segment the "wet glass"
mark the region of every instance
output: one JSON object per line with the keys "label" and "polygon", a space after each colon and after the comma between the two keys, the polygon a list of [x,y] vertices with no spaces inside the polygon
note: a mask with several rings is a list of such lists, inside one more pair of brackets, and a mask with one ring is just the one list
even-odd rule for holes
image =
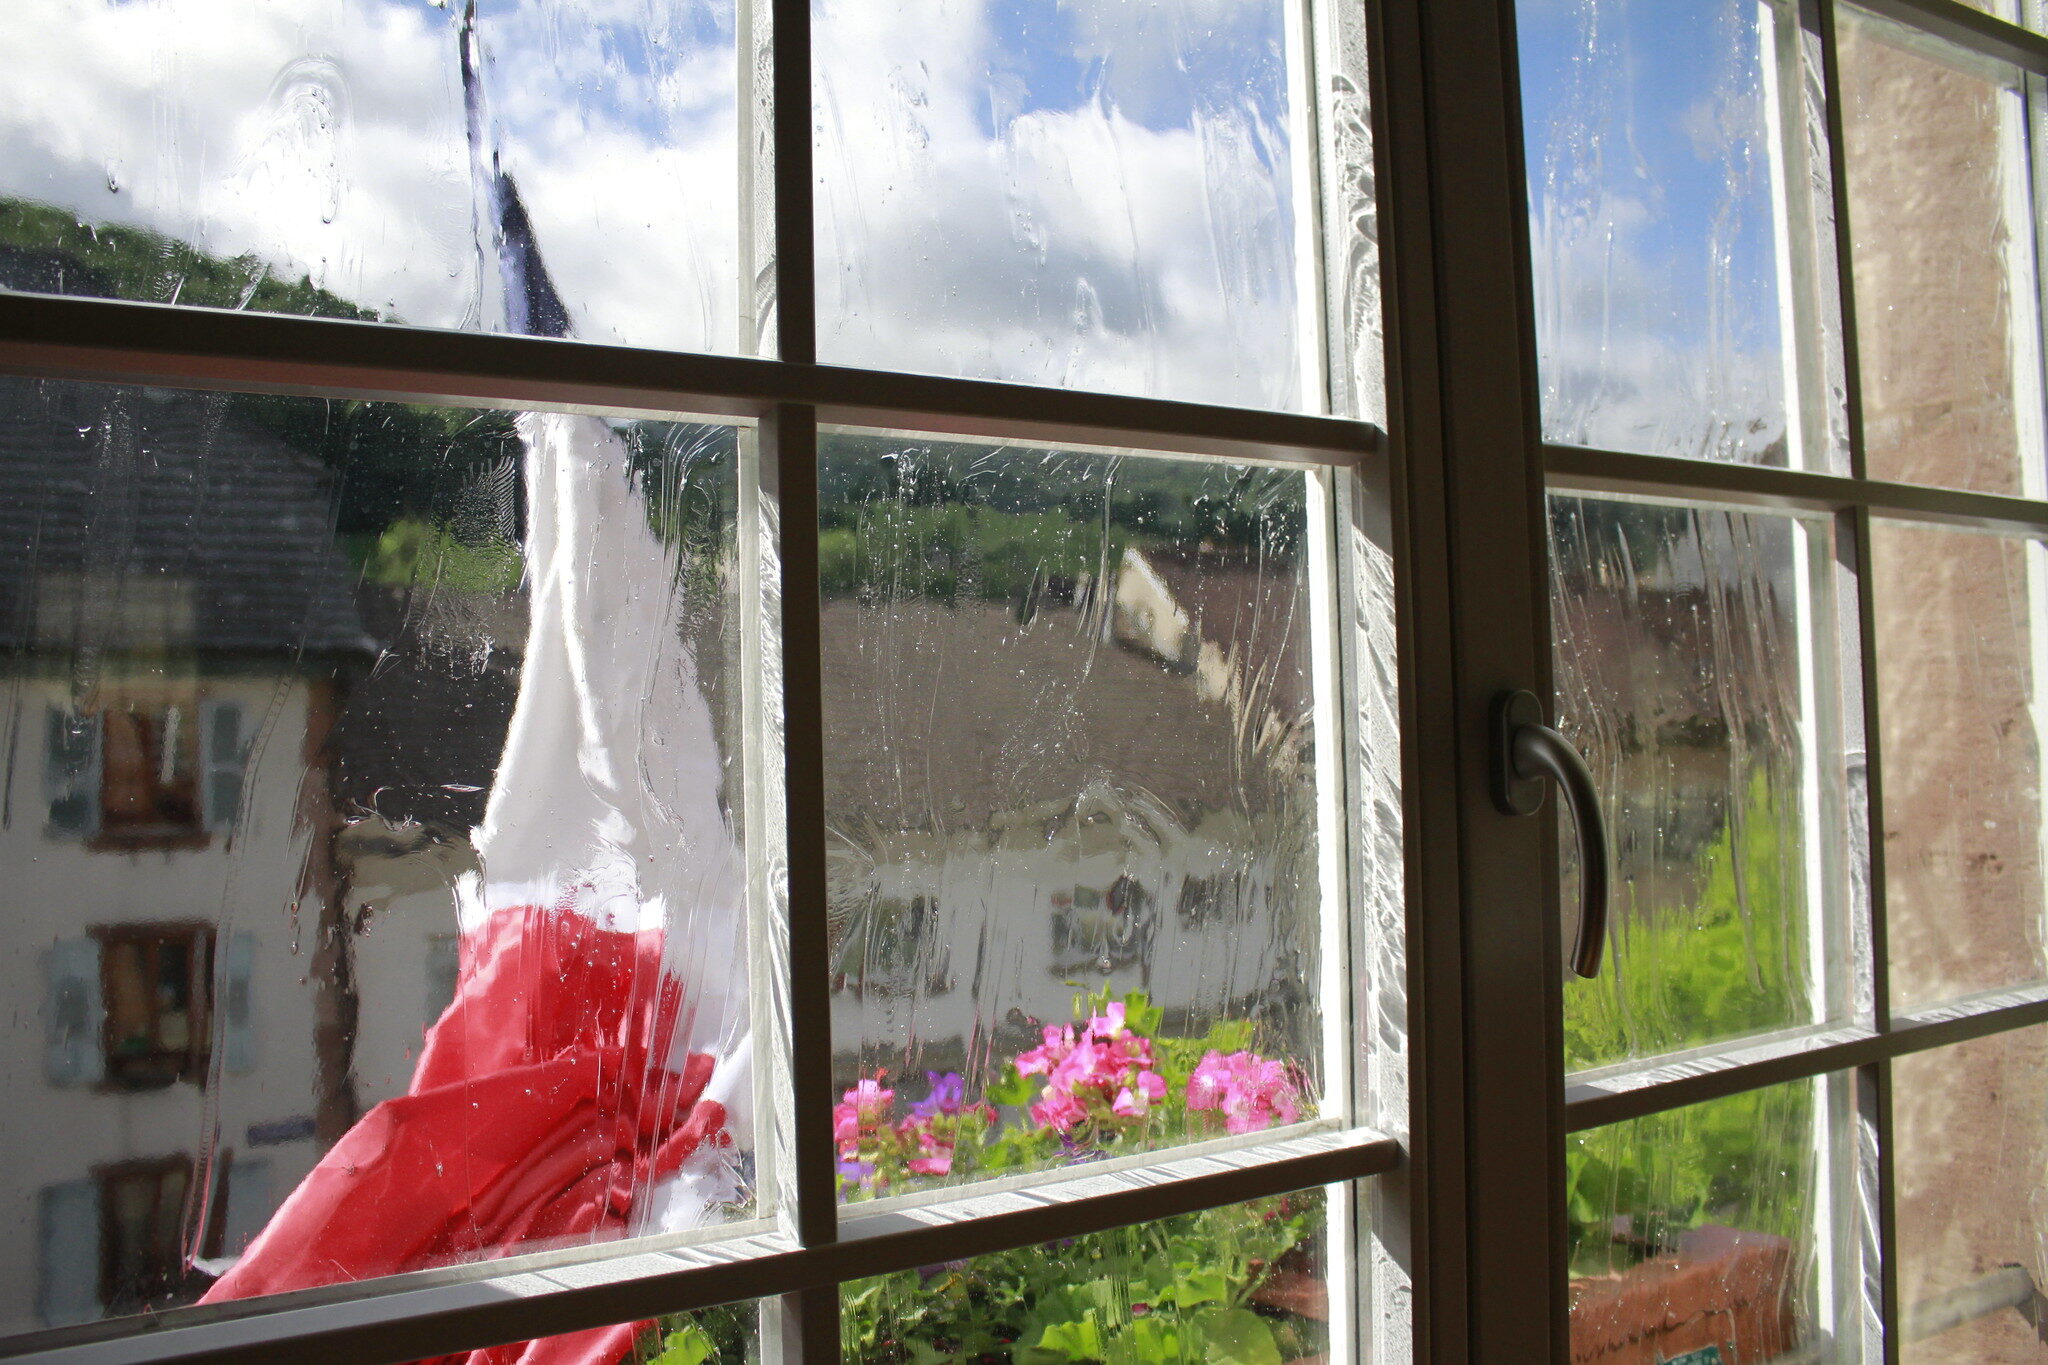
{"label": "wet glass", "polygon": [[1845,9],[1839,37],[1845,156],[1867,473],[1874,478],[2040,496],[2041,392],[2038,301],[2027,153],[2026,99],[2017,74],[1912,36],[1898,26]]}
{"label": "wet glass", "polygon": [[1318,1116],[1322,1092],[1326,891],[1321,864],[1310,566],[1328,529],[1311,518],[1309,476],[1301,471],[840,430],[822,442],[820,539],[833,1013],[841,1189],[848,1198],[1263,1129]]}
{"label": "wet glass", "polygon": [[[1567,1141],[1566,1192],[1570,1249],[1570,1323],[1573,1360],[1684,1360],[1688,1358],[1767,1363],[1825,1343],[1836,1332],[1825,1305],[1837,1300],[1826,1288],[1836,1237],[1822,1211],[1846,1151],[1818,1127],[1832,1082],[1801,1081],[1571,1135]],[[1831,1159],[1819,1159],[1824,1140]]]}
{"label": "wet glass", "polygon": [[[740,348],[739,139],[733,0],[656,0],[633,6],[588,6],[561,0],[481,0],[477,3],[208,0],[59,0],[4,8],[0,40],[15,77],[0,117],[0,288],[480,330],[530,331],[639,346],[723,352]],[[554,300],[527,307],[525,284],[508,284],[502,258],[529,249],[544,261]]]}
{"label": "wet glass", "polygon": [[1959,0],[1970,8],[2031,29],[2036,32],[2048,32],[2048,9],[2044,9],[2042,0]]}
{"label": "wet glass", "polygon": [[[1551,442],[1649,454],[1779,465],[1788,463],[1787,345],[1781,320],[1790,303],[1780,274],[1778,160],[1805,143],[1795,126],[1809,115],[1796,85],[1782,98],[1773,64],[1775,9],[1746,0],[1640,5],[1617,0],[1561,4],[1524,0],[1517,7],[1544,437]],[[1806,463],[1825,464],[1825,452],[1805,452]]]}
{"label": "wet glass", "polygon": [[841,1289],[841,1356],[860,1365],[902,1365],[929,1360],[1306,1361],[1325,1358],[1330,1348],[1333,1303],[1341,1312],[1346,1291],[1329,1266],[1327,1222],[1335,1202],[1323,1190],[1310,1190],[968,1259],[848,1283]]}
{"label": "wet glass", "polygon": [[2048,977],[2043,885],[2040,733],[2037,727],[2048,677],[2039,653],[2048,636],[2043,616],[2048,564],[2038,541],[1879,520],[1873,527],[1875,628],[1883,766],[1883,817],[1891,1005],[1896,1011]]}
{"label": "wet glass", "polygon": [[1307,173],[1314,131],[1299,107],[1308,79],[1299,11],[1284,0],[1175,0],[1139,6],[1108,0],[928,0],[884,6],[861,0],[813,0],[819,358],[838,363],[1285,410],[1323,405],[1313,320],[1319,301]]}
{"label": "wet glass", "polygon": [[1970,1365],[2048,1360],[2048,1305],[2040,1294],[2048,1279],[2048,1030],[2036,1027],[1902,1058],[1892,1064],[1899,1298],[1904,1321],[1902,1360],[1910,1365]]}
{"label": "wet glass", "polygon": [[733,518],[739,433],[733,427],[50,383],[0,380],[0,565],[0,870],[9,885],[7,995],[18,1005],[0,1034],[0,1184],[7,1213],[0,1331],[13,1332],[720,1222],[749,1207],[751,1098],[739,828]]}
{"label": "wet glass", "polygon": [[[1825,576],[1833,541],[1826,521],[1612,498],[1553,496],[1549,502],[1557,723],[1591,765],[1609,824],[1612,885],[1609,970],[1566,988],[1566,1057],[1572,1068],[1596,1067],[1816,1020],[1827,1008],[1815,936],[1828,930],[1829,909],[1818,888],[1842,881],[1818,870],[1841,861],[1846,850],[1839,796],[1847,778],[1821,702],[1834,688],[1815,685],[1834,635]],[[1562,842],[1568,885],[1563,904],[1576,906],[1577,845],[1567,820]]]}

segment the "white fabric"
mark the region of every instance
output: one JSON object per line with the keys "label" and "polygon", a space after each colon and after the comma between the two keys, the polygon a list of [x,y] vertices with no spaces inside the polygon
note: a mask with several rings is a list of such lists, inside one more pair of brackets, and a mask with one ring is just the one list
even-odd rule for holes
{"label": "white fabric", "polygon": [[[672,1064],[688,1052],[710,1053],[716,1064],[707,1097],[725,1104],[737,1151],[749,1150],[752,1106],[743,862],[719,799],[723,773],[712,717],[681,629],[678,552],[655,536],[622,439],[599,418],[528,413],[518,419],[526,460],[527,518],[525,554],[530,620],[518,698],[484,818],[474,837],[481,869],[459,889],[462,929],[471,932],[497,910],[519,906],[558,907],[619,931],[662,930],[666,968],[682,984],[684,1009],[672,1047]],[[711,1202],[731,1197],[731,1173],[709,1148],[649,1201],[667,1227],[695,1226]]]}

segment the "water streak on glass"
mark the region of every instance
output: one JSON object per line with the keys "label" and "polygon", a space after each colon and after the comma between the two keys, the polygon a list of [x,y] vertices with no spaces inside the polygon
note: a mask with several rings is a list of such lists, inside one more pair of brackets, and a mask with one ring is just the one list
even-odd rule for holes
{"label": "water streak on glass", "polygon": [[2044,907],[2040,718],[2048,679],[2044,547],[2030,540],[1879,521],[1873,532],[1875,617],[1883,766],[1883,822],[1892,1008],[1897,1010],[2048,977],[2048,907]]}
{"label": "water streak on glass", "polygon": [[0,1032],[3,1243],[0,1331],[16,1332],[448,1264],[717,1222],[748,1203],[751,1103],[738,826],[733,551],[736,433],[731,427],[11,381],[0,389],[0,860],[8,886],[11,1021]]}
{"label": "water streak on glass", "polygon": [[476,211],[471,132],[465,116],[464,31],[473,32],[477,140],[523,205],[522,229],[544,241],[576,335],[588,340],[693,350],[732,351],[737,337],[739,178],[733,0],[663,0],[601,8],[559,0],[375,0],[256,3],[252,0],[61,0],[0,8],[0,43],[13,74],[0,118],[0,288],[485,330],[505,327],[497,265],[505,227]]}
{"label": "water streak on glass", "polygon": [[860,1365],[904,1365],[933,1360],[1280,1362],[1325,1360],[1331,1344],[1333,1310],[1343,1312],[1347,1287],[1335,1281],[1327,1255],[1328,1217],[1343,1204],[1320,1189],[1274,1197],[849,1283],[840,1304],[842,1358]]}
{"label": "water streak on glass", "polygon": [[1311,213],[1296,167],[1296,142],[1313,134],[1298,116],[1292,84],[1305,79],[1284,0],[1173,0],[1141,5],[1108,0],[925,0],[882,6],[863,0],[814,0],[819,352],[830,362],[1281,409],[1322,406],[1304,377],[1315,353],[1303,350],[1302,315],[1317,306],[1314,287],[1303,288],[1296,222]]}
{"label": "water streak on glass", "polygon": [[[1773,139],[1766,88],[1773,10],[1749,0],[1713,0],[1681,5],[1632,0],[1592,0],[1564,5],[1525,0],[1518,7],[1544,436],[1554,442],[1659,455],[1785,465],[1788,427],[1782,311],[1786,305],[1774,235]],[[1784,117],[1798,117],[1804,101],[1779,100]]]}
{"label": "water streak on glass", "polygon": [[1734,1365],[1768,1365],[1804,1347],[1823,1345],[1834,1331],[1821,1306],[1830,1299],[1821,1286],[1833,1234],[1820,1213],[1826,1172],[1817,1159],[1821,1095],[1816,1082],[1798,1082],[1572,1135],[1567,1142],[1566,1193],[1571,1255],[1570,1310],[1572,1360],[1606,1362],[1711,1359]]}
{"label": "water streak on glass", "polygon": [[1951,64],[1884,21],[1863,17],[1842,25],[1840,42],[1846,171],[1867,467],[1871,477],[2039,497],[2041,380],[2033,236],[2026,154],[2026,109],[2017,74],[1997,67]]}
{"label": "water streak on glass", "polygon": [[[1555,496],[1550,500],[1553,622],[1559,723],[1593,768],[1611,829],[1613,889],[1610,965],[1601,977],[1566,990],[1567,1063],[1579,1068],[1638,1058],[1820,1017],[1811,934],[1822,911],[1810,892],[1808,853],[1844,836],[1833,826],[1817,828],[1804,793],[1815,725],[1801,682],[1801,657],[1828,637],[1800,617],[1803,589],[1826,554],[1826,525],[1804,527],[1785,517],[1601,498]],[[1576,845],[1565,839],[1567,867],[1576,867]]]}
{"label": "water streak on glass", "polygon": [[1322,1094],[1322,920],[1308,560],[1307,476],[1297,471],[842,431],[827,436],[821,462],[821,557],[834,1014],[842,1188],[849,1197],[1009,1168],[1042,1166],[1315,1118]]}
{"label": "water streak on glass", "polygon": [[1893,1064],[1894,1163],[1898,1217],[1899,1297],[1904,1317],[1902,1361],[1909,1365],[2010,1365],[2048,1360],[2048,1301],[2041,1296],[2048,1279],[2048,1058],[2048,1031],[2037,1027],[1903,1058]]}

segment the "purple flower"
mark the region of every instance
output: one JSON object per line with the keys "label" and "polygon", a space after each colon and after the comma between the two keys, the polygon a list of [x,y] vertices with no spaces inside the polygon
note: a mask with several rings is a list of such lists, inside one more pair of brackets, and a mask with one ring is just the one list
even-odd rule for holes
{"label": "purple flower", "polygon": [[929,1093],[925,1099],[912,1105],[911,1113],[920,1118],[938,1115],[958,1115],[966,1112],[965,1087],[961,1075],[956,1072],[939,1073],[927,1071],[930,1086]]}

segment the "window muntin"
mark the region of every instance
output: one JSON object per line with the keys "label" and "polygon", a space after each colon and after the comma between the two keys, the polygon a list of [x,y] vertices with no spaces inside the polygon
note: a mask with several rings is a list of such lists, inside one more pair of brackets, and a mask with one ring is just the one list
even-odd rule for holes
{"label": "window muntin", "polygon": [[[2011,1052],[2048,1006],[2040,981],[2034,801],[2031,634],[2038,584],[2040,391],[2033,231],[2041,213],[2031,169],[2035,88],[2048,60],[2038,38],[1912,3],[1885,4],[1883,21],[1847,5],[1806,6],[1788,31],[1781,11],[1775,89],[1805,91],[1809,129],[1836,131],[1804,159],[1848,219],[1838,259],[1824,236],[1808,244],[1823,267],[1813,323],[1787,331],[1799,432],[1845,431],[1844,477],[1689,471],[1668,462],[1553,446],[1546,453],[1553,491],[1747,504],[1749,516],[1807,510],[1833,517],[1834,554],[1819,558],[1812,599],[1850,625],[1840,646],[1821,609],[1784,644],[1818,686],[1822,722],[1838,707],[1848,772],[1837,788],[1849,856],[1819,882],[1848,914],[1812,942],[1833,1013],[1828,1024],[1653,1056],[1574,1078],[1566,1116],[1579,1131],[1617,1119],[1674,1124],[1715,1104],[1770,1095],[1788,1073],[1818,1078],[1853,1066],[1814,1110],[1812,1183],[1788,1193],[1796,1233],[1815,1247],[1814,1322],[1840,1356],[1872,1358],[1892,1339],[1910,1360],[1938,1323],[1955,1324],[1956,1343],[2012,1328],[2019,1277],[1975,1286],[1953,1256],[1931,1274],[1926,1250],[1940,1234],[1925,1182],[1952,1150],[1929,1137],[1928,1113],[1980,1130],[1985,1113],[1963,1114],[1943,1098],[1998,1067],[1964,1062],[1964,1052]],[[1833,779],[1814,766],[1815,730],[1802,725],[1778,753],[1826,796]],[[1642,1170],[1683,1146],[1683,1134],[1639,1153]],[[1783,221],[1800,222],[1799,194],[1781,187]],[[1983,894],[1959,896],[1971,852]],[[1782,140],[1779,186],[1801,184]],[[1676,1172],[1696,1183],[1712,1166],[1693,1159]],[[1560,678],[1585,677],[1599,660],[1567,663]],[[1820,681],[1837,653],[1844,660],[1837,681]],[[2016,876],[2000,881],[2008,849]],[[1825,211],[1806,218],[1833,232]],[[1993,500],[1948,490],[1997,491]]]}
{"label": "window muntin", "polygon": [[[1326,555],[1309,573],[1308,592],[1319,627],[1312,645],[1320,687],[1315,695],[1316,731],[1334,742],[1317,745],[1317,820],[1321,831],[1337,831],[1346,837],[1323,840],[1318,848],[1318,880],[1328,888],[1344,887],[1343,898],[1325,906],[1321,932],[1328,941],[1318,951],[1324,998],[1344,1003],[1361,986],[1343,973],[1347,942],[1355,928],[1339,913],[1353,895],[1380,917],[1356,936],[1371,941],[1371,983],[1391,987],[1376,1003],[1375,1063],[1386,1073],[1375,1091],[1377,1108],[1373,1111],[1393,1118],[1398,1113],[1401,1084],[1390,1078],[1397,1073],[1402,1014],[1399,987],[1401,952],[1398,942],[1385,942],[1382,929],[1399,924],[1399,784],[1392,763],[1398,746],[1397,728],[1391,725],[1394,669],[1385,465],[1372,454],[1375,442],[1371,430],[1353,423],[1266,420],[1258,414],[1223,415],[1165,405],[1049,404],[1041,411],[997,392],[895,384],[882,375],[883,389],[891,392],[881,403],[893,423],[916,415],[928,406],[935,425],[966,422],[970,429],[1001,437],[1005,421],[996,414],[1033,424],[1032,430],[1047,432],[1072,418],[1078,425],[1056,434],[1098,443],[1108,438],[1156,446],[1159,450],[1187,449],[1242,459],[1268,460],[1278,453],[1330,467],[1313,486],[1312,500],[1321,506],[1318,525],[1335,524],[1345,535],[1341,553]],[[1129,1169],[1041,1182],[1034,1176],[1030,1193],[1010,1190],[1001,1209],[940,1202],[931,1206],[942,1222],[949,1217],[963,1218],[966,1236],[983,1225],[1000,1228],[1005,1211],[1014,1212],[1018,1202],[1045,1207],[1076,1233],[1143,1216],[1146,1210],[1129,1201],[1130,1192],[1143,1189],[1148,1197],[1147,1209],[1212,1207],[1252,1192],[1279,1193],[1388,1169],[1398,1154],[1392,1142],[1354,1127],[1335,1129],[1279,1142],[1257,1143],[1255,1133],[1229,1136],[1205,1146],[1199,1155],[1177,1160],[1167,1153]],[[1345,120],[1340,131],[1328,130],[1321,148],[1312,148],[1304,135],[1290,148],[1298,167],[1321,157],[1322,164],[1341,169],[1349,199],[1326,235],[1333,248],[1327,262],[1333,280],[1341,280],[1342,307],[1332,304],[1333,316],[1342,313],[1331,329],[1330,362],[1340,373],[1330,382],[1342,395],[1335,403],[1341,410],[1377,412],[1378,378],[1377,270],[1371,235],[1370,147],[1365,110],[1362,53],[1359,50],[1362,26],[1354,15],[1343,16],[1316,35],[1318,74],[1330,77],[1333,89],[1326,98]],[[629,357],[624,366],[644,376],[631,405],[640,411],[696,410],[688,395],[708,394],[714,411],[779,419],[772,426],[764,478],[739,480],[738,504],[773,514],[783,496],[793,495],[801,503],[800,487],[815,456],[808,440],[786,441],[791,426],[802,431],[802,419],[808,412],[812,377],[798,369],[744,373],[688,364],[643,368]],[[555,1275],[543,1293],[570,1290],[592,1278],[633,1280],[650,1273],[649,1265],[688,1266],[691,1276],[680,1283],[701,1284],[710,1275],[715,1280],[721,1257],[754,1258],[785,1277],[778,1284],[801,1282],[774,1268],[791,1255],[804,1262],[803,1253],[791,1253],[786,1232],[754,1233],[702,1252],[670,1251],[612,1258],[572,1248],[522,1260],[521,1265],[568,1266],[567,1269],[534,1272]],[[395,333],[388,342],[374,342],[349,328],[322,333],[298,330],[299,342],[281,345],[282,351],[310,361],[316,352],[330,359],[356,345],[367,348],[357,353],[358,373],[334,386],[348,392],[412,399],[417,394],[446,398],[450,376],[429,378],[425,372],[395,373],[386,355],[376,354],[379,344],[402,349],[419,343]],[[523,350],[475,346],[461,339],[447,339],[457,349],[428,362],[428,370],[446,364],[448,355],[465,374],[453,377],[454,393],[505,403],[529,390],[536,404],[543,396],[562,402],[584,402],[583,394],[568,395],[557,372],[538,377],[534,369],[506,384],[497,367]],[[276,745],[276,729],[257,732],[254,764],[239,795],[245,822],[225,851],[256,847],[262,835],[276,836],[275,824],[259,833],[252,824],[265,818],[276,819],[278,807],[266,798],[258,771],[266,745]],[[771,307],[779,314],[775,323],[799,355],[812,328],[806,291],[799,285],[772,300],[764,291],[742,290],[743,297],[754,298],[763,324]],[[1320,309],[1297,303],[1295,322],[1302,334],[1295,349],[1309,373],[1301,382],[1305,406],[1322,407],[1323,381]],[[349,434],[350,422],[384,420],[387,425],[405,425],[389,405],[338,404],[322,413],[333,420],[315,424],[336,432],[340,445],[366,456],[376,445],[362,427]],[[285,1148],[310,1137],[323,1141],[316,1115],[292,1115],[253,1123],[246,1129],[249,1144]],[[739,535],[739,578],[748,586],[773,585],[775,537],[771,531],[750,544],[759,556],[749,564],[749,538],[760,535],[761,525],[750,518]],[[804,123],[801,113],[787,107],[774,128],[750,129],[756,148],[773,144],[776,164],[800,167],[808,158],[795,152]],[[776,681],[775,668],[782,662],[769,650],[753,654],[749,675],[734,684],[734,714],[745,714],[751,704],[745,694]],[[1340,659],[1352,671],[1370,672],[1379,686],[1340,698],[1330,687]],[[1289,35],[1290,98],[1305,87],[1309,58],[1298,27]],[[772,888],[777,870],[772,840],[766,839],[768,868],[754,883],[765,935],[773,940],[774,921],[768,909],[774,903],[759,892],[764,884]],[[530,269],[524,286],[505,291],[509,312],[523,301],[529,327],[548,310],[535,304],[547,291],[536,293]],[[1336,739],[1343,738],[1344,750],[1374,757],[1375,767],[1356,788],[1345,780]],[[1374,858],[1362,858],[1349,846],[1348,828],[1370,803]],[[422,800],[458,810],[478,793],[462,789],[483,785],[457,779]],[[800,6],[777,6],[784,53],[801,44]],[[613,378],[592,363],[565,354],[555,363],[601,389]],[[753,80],[750,113],[765,116],[766,106],[760,101],[772,64],[768,53],[762,61],[745,63]],[[401,922],[380,905],[359,927],[370,929],[356,939],[358,953],[375,953],[377,934],[371,927]],[[272,1319],[278,1342],[290,1342],[308,1322],[281,1303]],[[1364,1107],[1349,1088],[1325,1098],[1334,1120],[1355,1119]],[[294,1162],[283,1151],[265,1158],[278,1164],[270,1190],[283,1191],[298,1183]],[[393,1311],[420,1314],[418,1340],[447,1343],[428,1322],[432,1313],[407,1298]],[[434,544],[412,544],[417,538],[401,536],[393,557],[405,561],[414,550],[433,561],[450,557]],[[409,1282],[409,1292],[457,1292],[456,1276],[426,1276]],[[744,615],[725,638],[737,637],[743,659],[760,634]],[[316,884],[333,871],[315,840],[307,876]],[[864,1221],[854,1220],[849,1235],[866,1236],[878,1220],[912,1216],[879,1209]],[[1326,1030],[1322,1045],[1334,1056],[1353,1046],[1349,1031]],[[266,1013],[263,984],[269,978],[259,969],[254,990],[243,990],[257,1018]],[[757,192],[768,182],[766,159],[740,169]],[[416,1000],[420,989],[417,954],[408,965],[403,996]],[[1333,1327],[1340,1344],[1354,1333],[1345,1309],[1348,1300],[1339,1296],[1339,1320]],[[370,1022],[414,1027],[410,1008],[399,1008]],[[1317,263],[1309,250],[1298,251],[1295,269],[1309,279]],[[940,1246],[939,1224],[926,1224],[914,1244]],[[799,1315],[809,1313],[824,1296],[817,1291],[796,1295]],[[243,366],[259,368],[271,353],[264,344],[244,355]],[[763,384],[786,400],[795,400],[779,412],[760,398]],[[1306,238],[1313,231],[1315,214],[1303,210],[1296,220],[1296,234]],[[774,736],[758,734],[765,726],[743,726],[746,739],[766,738],[767,757],[774,758]],[[779,1097],[772,1074],[763,1083],[764,1115]],[[258,325],[249,334],[256,338],[283,338],[286,330]],[[799,826],[799,839],[822,844],[824,830]],[[908,1265],[899,1249],[878,1256],[878,1264]],[[451,870],[442,866],[414,866],[423,881]],[[492,415],[477,419],[482,435],[503,430]],[[743,269],[749,284],[770,287],[771,276]],[[367,850],[412,858],[416,853],[432,853],[408,848]],[[1386,1303],[1399,1304],[1403,1291],[1395,1284],[1385,1290]],[[269,1034],[252,1040],[254,1056],[266,1054]],[[821,1093],[799,1096],[799,1108],[830,1098]],[[200,376],[174,367],[170,373],[217,383],[218,376]],[[798,1344],[794,1336],[783,1335],[780,1349],[787,1352]],[[1297,287],[1299,299],[1313,299],[1315,286]],[[499,306],[500,299],[486,299],[482,312],[488,316]],[[753,14],[749,37],[758,37],[761,14]],[[323,297],[315,311],[342,312]],[[1113,880],[1119,901],[1137,900]],[[1325,1076],[1340,1074],[1326,1057],[1321,1068]],[[766,224],[757,223],[752,236],[757,249]],[[52,1055],[61,1052],[69,1035],[59,1033]],[[343,1289],[317,1296],[337,1300],[349,1296]],[[231,332],[241,330],[242,319],[224,320]],[[572,326],[570,330],[589,339],[604,338]],[[1355,623],[1360,629],[1350,635],[1335,628]],[[772,1073],[779,1059],[764,1058],[764,1069]],[[758,198],[749,205],[765,217],[765,205]],[[512,221],[501,205],[498,228]],[[842,409],[836,416],[857,420],[857,413]],[[94,369],[92,379],[108,378],[109,371]],[[306,370],[290,383],[310,383]],[[764,1156],[763,1169],[771,1172],[776,1163]],[[250,1181],[251,1199],[263,1186]],[[813,1226],[806,1230],[820,1253]],[[59,308],[74,317],[93,314]],[[215,321],[202,319],[196,326],[202,330]],[[1299,168],[1289,174],[1306,184]],[[1339,1255],[1349,1238],[1338,1238]],[[752,800],[739,804],[758,811]],[[727,978],[739,974],[726,965]],[[498,371],[498,381],[483,377]],[[787,1189],[778,1189],[777,1197],[786,1197]]]}

